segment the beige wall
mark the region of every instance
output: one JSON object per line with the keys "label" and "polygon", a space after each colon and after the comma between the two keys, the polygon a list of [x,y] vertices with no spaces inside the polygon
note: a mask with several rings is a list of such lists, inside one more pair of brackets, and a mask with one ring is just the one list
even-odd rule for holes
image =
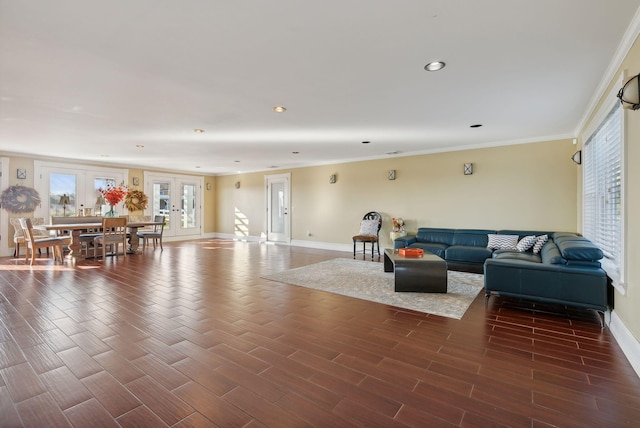
{"label": "beige wall", "polygon": [[[570,139],[499,147],[294,169],[269,173],[291,172],[292,239],[330,243],[351,244],[351,238],[357,231],[363,214],[374,209],[383,215],[382,245],[390,246],[391,217],[403,217],[407,223],[407,231],[414,231],[419,227],[486,228],[506,228],[577,231],[576,166],[569,159],[575,148]],[[261,236],[265,231],[265,199],[264,172],[217,177],[216,232],[234,234],[236,213],[246,219],[251,237]],[[467,161],[474,163],[474,174],[469,176],[463,175],[463,166]],[[397,180],[387,180],[387,172],[396,169]],[[328,177],[337,174],[336,184],[330,184]],[[234,187],[235,181],[242,182],[239,190]]]}
{"label": "beige wall", "polygon": [[[624,239],[624,243],[626,278],[625,293],[616,290],[614,294],[614,311],[632,334],[636,340],[640,341],[640,291],[640,194],[635,186],[640,182],[640,169],[634,166],[640,162],[640,111],[625,110],[625,151],[624,155],[625,161],[625,213],[626,229]],[[605,93],[609,94],[616,91],[620,74],[626,69],[628,77],[640,74],[640,39],[637,39]],[[596,113],[605,100],[603,97],[595,111]],[[581,131],[581,133],[591,126],[591,120]],[[582,176],[578,176],[579,181]]]}

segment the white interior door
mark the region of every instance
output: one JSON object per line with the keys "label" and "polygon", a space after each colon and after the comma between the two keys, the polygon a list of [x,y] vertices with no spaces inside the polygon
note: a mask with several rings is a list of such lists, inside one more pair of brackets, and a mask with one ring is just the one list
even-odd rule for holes
{"label": "white interior door", "polygon": [[290,227],[290,174],[265,175],[266,186],[267,228],[267,241],[274,242],[290,243],[291,238]]}
{"label": "white interior door", "polygon": [[145,174],[145,192],[149,197],[149,204],[147,210],[147,215],[164,215],[167,221],[165,226],[164,235],[170,237],[201,235],[202,191],[203,177],[170,175]]}

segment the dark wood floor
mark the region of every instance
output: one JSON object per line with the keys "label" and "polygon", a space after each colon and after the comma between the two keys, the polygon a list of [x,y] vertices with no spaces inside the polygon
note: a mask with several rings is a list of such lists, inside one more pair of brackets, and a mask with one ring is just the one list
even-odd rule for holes
{"label": "dark wood floor", "polygon": [[513,300],[492,298],[487,309],[481,293],[461,321],[443,318],[261,279],[263,275],[338,257],[351,257],[348,253],[218,240],[166,243],[164,252],[147,250],[146,254],[60,266],[42,258],[33,269],[12,258],[0,259],[0,427],[100,426],[177,427],[216,426],[225,427],[458,426],[573,427],[596,426],[638,426],[640,419],[640,381],[607,329],[601,330],[596,314],[557,307],[538,308]]}

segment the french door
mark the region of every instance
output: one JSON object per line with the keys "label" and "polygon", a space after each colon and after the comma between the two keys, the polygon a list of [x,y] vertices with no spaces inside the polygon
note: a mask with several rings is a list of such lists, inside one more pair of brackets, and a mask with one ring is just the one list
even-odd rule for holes
{"label": "french door", "polygon": [[[52,216],[76,216],[80,214],[95,215],[99,216],[110,209],[98,190],[103,189],[110,185],[118,185],[127,181],[127,171],[122,169],[102,168],[68,164],[59,164],[34,161],[34,186],[41,196],[42,202],[40,207],[36,209],[35,217],[44,217],[47,221]],[[127,214],[123,202],[114,208],[121,215]]]}
{"label": "french door", "polygon": [[145,192],[149,198],[149,204],[147,209],[148,215],[164,215],[166,220],[164,236],[174,237],[201,235],[202,195],[203,178],[195,176],[167,175],[151,173],[144,173]]}
{"label": "french door", "polygon": [[267,210],[266,214],[267,234],[267,241],[273,242],[290,243],[291,238],[289,213],[290,209],[290,174],[265,175],[266,189],[266,204]]}

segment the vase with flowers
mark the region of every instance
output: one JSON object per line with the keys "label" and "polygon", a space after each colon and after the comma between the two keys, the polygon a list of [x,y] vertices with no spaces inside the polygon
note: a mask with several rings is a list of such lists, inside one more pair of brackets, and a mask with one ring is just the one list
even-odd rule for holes
{"label": "vase with flowers", "polygon": [[117,186],[111,184],[107,185],[106,189],[100,188],[98,190],[106,202],[110,206],[110,210],[103,215],[106,217],[118,217],[118,213],[115,211],[114,207],[124,200],[127,195],[129,191],[128,187],[122,183]]}
{"label": "vase with flowers", "polygon": [[394,218],[392,219],[393,225],[393,231],[389,233],[392,241],[400,237],[403,237],[407,235],[406,231],[405,230],[405,223],[403,219],[399,217],[398,218]]}

